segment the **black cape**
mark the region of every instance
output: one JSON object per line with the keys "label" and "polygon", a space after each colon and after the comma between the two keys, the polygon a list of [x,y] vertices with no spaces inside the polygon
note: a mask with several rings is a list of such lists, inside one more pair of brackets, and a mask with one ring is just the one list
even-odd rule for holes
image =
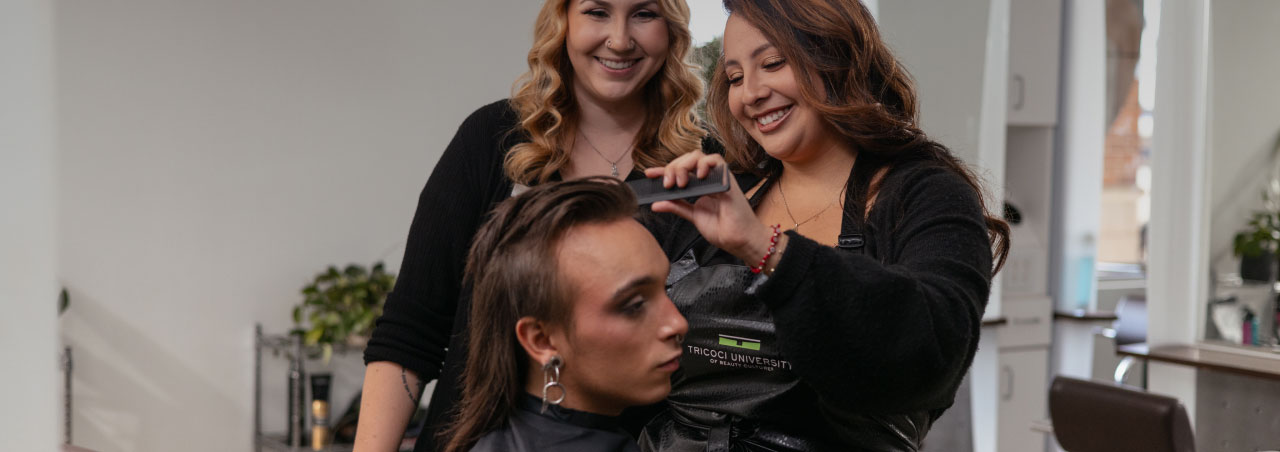
{"label": "black cape", "polygon": [[572,410],[553,405],[548,406],[545,413],[541,413],[541,400],[531,395],[523,394],[517,402],[517,408],[502,428],[484,435],[470,451],[475,452],[524,452],[547,451],[580,452],[639,452],[635,440],[620,427],[618,418]]}

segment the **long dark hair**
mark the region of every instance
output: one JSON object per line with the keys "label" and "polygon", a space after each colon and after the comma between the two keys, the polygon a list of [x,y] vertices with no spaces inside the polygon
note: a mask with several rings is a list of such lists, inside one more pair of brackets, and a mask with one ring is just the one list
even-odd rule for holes
{"label": "long dark hair", "polygon": [[632,217],[638,210],[633,192],[615,178],[594,177],[556,183],[540,184],[500,204],[478,232],[467,259],[465,280],[473,287],[469,325],[469,347],[462,379],[462,397],[453,423],[439,435],[446,443],[445,452],[460,452],[469,449],[484,434],[500,427],[512,412],[524,386],[529,360],[514,335],[517,320],[527,316],[558,326],[571,328],[571,297],[573,289],[558,277],[556,252],[560,238],[574,226],[609,222]]}
{"label": "long dark hair", "polygon": [[[879,170],[910,160],[925,160],[936,164],[961,176],[979,195],[990,240],[993,244],[994,274],[1002,267],[1008,254],[1010,229],[1006,222],[990,213],[979,178],[945,146],[929,138],[918,126],[918,102],[912,78],[882,40],[873,16],[859,0],[723,0],[725,9],[752,24],[781,52],[794,72],[804,101],[817,110],[830,127],[845,138],[858,152],[858,161],[848,189],[855,199],[851,209],[861,221],[867,200],[872,199],[878,189],[871,181]],[[709,116],[716,132],[726,149],[726,159],[735,170],[755,172],[761,175],[777,175],[781,167],[747,133],[731,115],[728,103],[728,83],[722,60],[711,81],[708,103]],[[822,82],[821,88],[805,81],[816,78]]]}

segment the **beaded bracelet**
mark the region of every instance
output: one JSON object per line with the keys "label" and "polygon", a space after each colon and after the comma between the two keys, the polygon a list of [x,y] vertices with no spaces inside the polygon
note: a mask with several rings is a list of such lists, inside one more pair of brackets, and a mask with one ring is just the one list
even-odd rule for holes
{"label": "beaded bracelet", "polygon": [[751,268],[752,273],[757,274],[761,273],[767,260],[773,255],[776,250],[776,245],[781,233],[780,224],[772,225],[773,233],[770,239],[770,245],[765,255],[761,259],[757,265]]}

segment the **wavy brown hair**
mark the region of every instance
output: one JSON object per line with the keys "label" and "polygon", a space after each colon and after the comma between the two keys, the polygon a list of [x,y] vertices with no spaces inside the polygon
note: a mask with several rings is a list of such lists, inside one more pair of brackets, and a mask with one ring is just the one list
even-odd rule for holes
{"label": "wavy brown hair", "polygon": [[530,359],[517,340],[515,328],[518,319],[528,316],[555,326],[572,329],[571,314],[572,284],[559,278],[557,255],[560,240],[570,229],[581,225],[606,223],[633,217],[637,210],[636,199],[632,191],[615,178],[599,176],[538,185],[500,204],[478,232],[467,259],[466,280],[473,288],[468,330],[469,348],[462,377],[461,398],[454,423],[439,434],[447,452],[462,452],[472,447],[484,434],[499,428],[514,411],[517,399],[524,390]]}
{"label": "wavy brown hair", "polygon": [[[858,151],[858,162],[847,188],[856,200],[852,210],[860,219],[868,199],[875,199],[878,189],[872,181],[879,170],[910,160],[926,160],[958,174],[978,193],[990,239],[993,243],[994,273],[1000,270],[1008,254],[1010,229],[1006,222],[990,213],[977,175],[943,145],[929,138],[919,127],[918,103],[913,80],[882,39],[872,15],[859,0],[723,0],[725,9],[752,24],[780,51],[794,72],[804,101],[818,111],[825,122]],[[708,109],[711,122],[726,151],[726,159],[735,170],[777,176],[782,167],[754,141],[731,114],[728,99],[729,84],[721,59],[710,86]],[[816,86],[807,80],[820,80],[821,86]]]}
{"label": "wavy brown hair", "polygon": [[[578,109],[572,91],[574,72],[565,48],[570,0],[547,0],[539,14],[534,28],[534,42],[527,59],[529,70],[517,80],[510,102],[519,117],[519,126],[528,141],[512,147],[505,157],[504,168],[509,178],[519,184],[532,185],[546,181],[570,162],[567,149],[576,133]],[[642,88],[646,106],[646,119],[635,140],[633,158],[638,167],[660,167],[680,155],[699,148],[705,132],[699,125],[694,108],[701,98],[703,85],[696,72],[697,68],[688,62],[693,40],[688,28],[690,13],[685,0],[658,0],[659,12],[668,29],[669,49],[662,67]]]}

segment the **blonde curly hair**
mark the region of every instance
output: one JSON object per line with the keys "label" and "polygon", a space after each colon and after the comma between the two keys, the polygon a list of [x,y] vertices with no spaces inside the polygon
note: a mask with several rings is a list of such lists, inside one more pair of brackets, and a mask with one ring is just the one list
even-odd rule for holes
{"label": "blonde curly hair", "polygon": [[[519,117],[520,130],[529,140],[511,147],[505,158],[504,168],[509,178],[517,184],[532,185],[547,181],[554,174],[568,165],[569,157],[566,147],[576,132],[577,109],[572,90],[573,70],[565,48],[568,23],[568,0],[547,0],[539,14],[534,28],[534,42],[528,56],[529,71],[517,79],[510,102]],[[667,24],[669,47],[663,66],[643,87],[646,104],[646,119],[634,142],[633,160],[639,168],[662,166],[679,155],[699,149],[706,132],[701,128],[694,109],[702,95],[703,84],[696,72],[697,68],[688,62],[693,40],[688,27],[690,12],[685,0],[658,0],[660,14]]]}

